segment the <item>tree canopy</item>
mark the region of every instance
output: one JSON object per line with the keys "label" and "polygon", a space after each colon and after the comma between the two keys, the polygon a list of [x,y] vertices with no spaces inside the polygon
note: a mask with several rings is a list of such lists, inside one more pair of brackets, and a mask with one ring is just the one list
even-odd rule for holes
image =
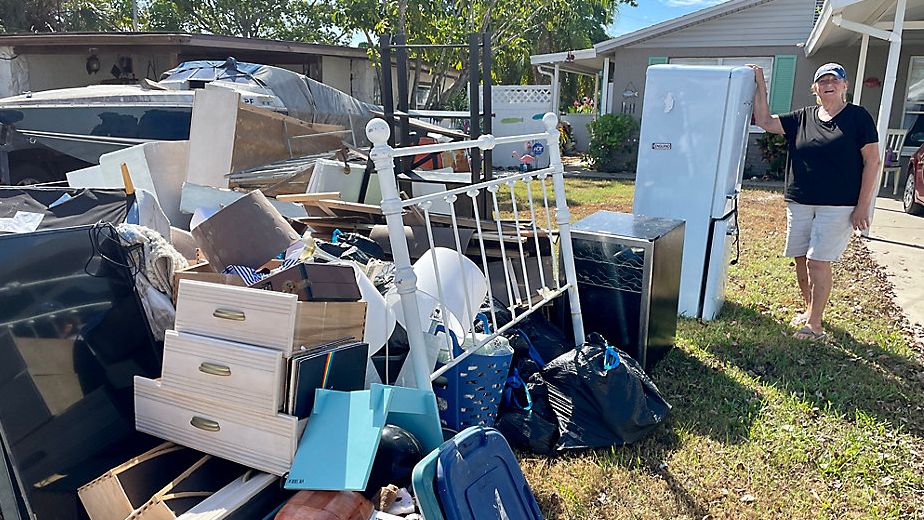
{"label": "tree canopy", "polygon": [[[349,42],[349,34],[332,23],[337,0],[137,0],[139,31],[178,31],[333,44],[344,44]],[[0,21],[5,32],[116,31],[132,30],[132,0],[0,0]]]}
{"label": "tree canopy", "polygon": [[[470,32],[491,32],[494,55],[492,79],[495,83],[514,84],[540,82],[529,62],[529,55],[588,47],[607,38],[606,27],[614,21],[620,4],[635,5],[635,0],[539,0],[530,3],[518,0],[342,0],[334,16],[335,23],[348,30],[362,34],[369,48],[374,48],[378,34],[404,32],[410,44],[466,44]],[[435,79],[426,106],[446,105],[463,90],[467,83],[469,66],[468,49],[456,50],[438,49],[411,52],[411,60],[428,65]],[[565,81],[565,91],[578,91],[577,80]],[[441,90],[441,78],[449,78],[448,85]]]}

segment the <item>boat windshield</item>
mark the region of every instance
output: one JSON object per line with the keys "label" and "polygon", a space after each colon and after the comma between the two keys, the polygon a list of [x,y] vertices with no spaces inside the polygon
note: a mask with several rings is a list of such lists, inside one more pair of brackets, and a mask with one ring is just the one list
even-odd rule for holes
{"label": "boat windshield", "polygon": [[232,58],[224,61],[211,61],[207,60],[186,62],[182,63],[174,69],[166,71],[163,76],[162,82],[182,82],[186,81],[206,83],[218,80],[241,84],[265,87],[262,81],[257,79],[252,75],[262,67],[256,64],[238,62]]}

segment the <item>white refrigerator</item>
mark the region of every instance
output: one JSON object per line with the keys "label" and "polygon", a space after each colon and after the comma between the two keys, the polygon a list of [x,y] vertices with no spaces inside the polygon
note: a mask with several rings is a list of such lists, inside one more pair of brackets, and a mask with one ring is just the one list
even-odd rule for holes
{"label": "white refrigerator", "polygon": [[743,171],[755,87],[753,70],[745,67],[657,65],[648,67],[642,114],[633,213],[641,215],[686,220],[678,309],[681,316],[711,320],[718,314],[724,302],[725,284],[732,251],[737,244],[737,207]]}

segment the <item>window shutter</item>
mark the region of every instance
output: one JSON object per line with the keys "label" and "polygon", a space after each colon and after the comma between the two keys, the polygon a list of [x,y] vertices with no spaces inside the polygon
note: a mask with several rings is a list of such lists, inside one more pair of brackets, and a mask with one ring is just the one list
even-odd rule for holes
{"label": "window shutter", "polygon": [[797,57],[794,55],[775,55],[770,90],[770,100],[769,98],[770,112],[773,114],[782,114],[790,111],[791,107],[796,65]]}
{"label": "window shutter", "polygon": [[648,62],[648,66],[659,64],[667,64],[668,62],[668,57],[649,57]]}

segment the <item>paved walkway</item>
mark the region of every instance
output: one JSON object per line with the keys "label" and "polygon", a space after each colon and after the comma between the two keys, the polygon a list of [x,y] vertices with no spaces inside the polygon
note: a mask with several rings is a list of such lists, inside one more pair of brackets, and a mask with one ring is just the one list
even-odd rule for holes
{"label": "paved walkway", "polygon": [[877,198],[873,223],[871,227],[867,244],[877,262],[884,267],[895,289],[896,301],[911,321],[919,326],[924,326],[924,217],[912,216],[903,212],[901,200],[894,200],[889,193]]}

